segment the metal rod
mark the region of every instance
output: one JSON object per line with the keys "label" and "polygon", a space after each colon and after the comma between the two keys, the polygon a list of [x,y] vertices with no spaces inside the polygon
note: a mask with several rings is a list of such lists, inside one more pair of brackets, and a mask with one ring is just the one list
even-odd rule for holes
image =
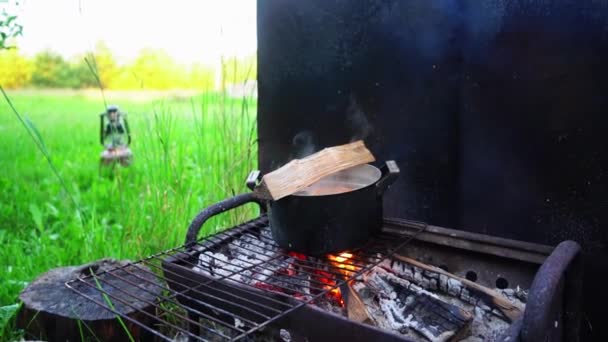
{"label": "metal rod", "polygon": [[[287,277],[283,278],[277,280],[276,276],[272,275],[267,275],[255,269],[255,267],[261,266],[259,264],[255,264],[236,271],[232,271],[229,275],[223,275],[219,278],[214,278],[211,282],[221,281],[227,279],[234,280],[232,277],[236,275],[250,279],[255,280],[258,282],[268,283],[268,279],[273,279],[295,285],[301,286],[301,283],[294,283],[295,279]],[[268,277],[262,281],[259,280],[251,276],[241,273],[244,271],[251,271],[252,273],[261,274]],[[199,260],[199,265],[190,264],[194,267],[200,267],[200,263],[202,263],[210,268],[211,268],[211,264],[208,262],[203,262]],[[283,286],[278,285],[275,283],[271,283],[267,284],[279,287],[288,291],[293,291],[293,289],[287,288]],[[230,263],[226,262],[226,266],[218,265],[213,267],[231,271],[230,269],[226,268]],[[308,286],[309,288],[321,291],[323,289],[318,287]],[[211,257],[216,260],[223,261],[220,259],[215,257]],[[276,273],[277,270],[270,270]],[[213,273],[210,270],[209,273]],[[273,257],[278,258],[279,256]],[[214,275],[210,274],[212,276]]]}
{"label": "metal rod", "polygon": [[[271,297],[267,297],[263,294],[259,288],[253,287],[253,290],[245,290],[250,294],[262,298],[270,300],[277,304],[283,304],[281,305],[291,306],[284,302]],[[248,283],[234,279],[228,279],[231,281],[223,283],[223,285],[237,289],[242,289],[229,283],[232,282],[240,283],[244,285],[249,285]],[[209,286],[209,284],[213,283],[217,281],[217,279],[209,279],[209,281],[199,284],[191,289],[197,289],[201,287],[207,287],[212,289],[216,289]],[[167,270],[163,270],[168,273],[173,274],[183,279],[187,279],[183,276]],[[291,299],[293,297],[286,294],[277,292],[275,293]],[[183,260],[181,261],[189,263],[188,262]],[[195,265],[190,263],[189,264],[194,266]],[[258,304],[262,306],[264,305]],[[211,275],[208,276],[211,277]]]}
{"label": "metal rod", "polygon": [[[237,315],[227,312],[224,310],[203,302],[191,297],[187,298],[194,301],[202,305],[223,313],[233,315],[242,320],[248,322],[252,325],[256,326],[256,323],[248,320]],[[138,285],[127,279],[110,272],[108,274],[122,281],[126,282],[135,287],[151,294],[156,295],[156,294],[145,288]],[[233,327],[224,322],[213,317],[196,310],[195,312],[198,316],[202,316],[206,318],[217,322],[218,323],[225,324],[227,327],[235,329],[242,333],[242,330]],[[139,276],[133,273],[128,273],[134,276],[143,281],[149,282],[151,284],[165,289],[164,287],[157,284],[149,280]],[[162,295],[158,295],[158,297],[162,298],[166,301],[174,304],[181,305],[180,303]],[[120,291],[124,291],[115,285],[109,284],[111,286],[118,289]],[[269,316],[258,314],[264,318],[269,318]],[[128,293],[128,294],[137,299],[138,298]],[[101,278],[100,281],[107,282]],[[246,307],[242,307],[243,309],[248,310]],[[155,306],[153,303],[148,303],[151,304]],[[222,300],[216,297],[218,300]]]}
{"label": "metal rod", "polygon": [[[300,267],[315,270],[319,269],[312,266],[306,265],[302,263],[302,260],[276,247],[276,249],[271,251],[270,249],[264,249],[276,254],[277,253],[283,256],[294,259],[294,263]],[[229,241],[228,243],[236,246],[239,248],[251,251],[252,252],[259,252],[250,248],[237,245],[234,241]],[[253,240],[251,244],[262,249],[265,247],[255,244]],[[312,264],[314,261],[307,260],[307,264],[308,263]],[[338,272],[334,274],[341,276]],[[248,260],[238,259],[241,260],[246,261]],[[320,263],[321,262],[315,262]]]}
{"label": "metal rod", "polygon": [[[65,284],[69,287],[91,301],[164,339],[172,340],[163,334],[91,297],[72,286],[77,281],[97,289],[101,294],[137,310],[170,328],[198,341],[205,340],[200,334],[201,329],[223,339],[237,340],[310,303],[314,303],[336,288],[368,271],[399,250],[426,229],[426,225],[416,226],[417,231],[410,235],[379,234],[365,245],[348,252],[353,256],[340,262],[318,258],[308,258],[304,260],[279,248],[262,230],[267,228],[267,218],[263,216],[256,219],[199,240],[194,244],[184,245],[149,256],[141,260],[98,273],[97,277],[106,274],[149,293],[154,293],[118,271],[167,290],[157,296],[161,303],[178,304],[186,310],[187,315],[174,313],[175,317],[190,326],[188,331],[170,322],[157,317],[150,313],[136,308],[124,300],[109,293],[103,288],[99,289],[81,278]],[[142,266],[142,271],[178,285],[177,290],[160,285],[128,270],[127,266],[139,264],[164,273],[165,278]],[[244,322],[245,326],[240,328],[197,309],[196,305]],[[237,255],[229,261],[204,252],[216,253],[233,246],[245,252]],[[187,272],[200,273],[195,268],[204,270],[201,275],[208,279],[193,286],[180,285],[175,279],[183,279],[184,283],[192,283],[192,279],[187,278]],[[228,329],[231,336],[201,324],[200,318],[207,319]],[[184,268],[184,274],[159,266],[168,257],[172,257],[175,265]],[[99,279],[104,283],[131,297],[148,304],[149,302],[104,279]],[[253,237],[248,243],[238,244],[236,240],[249,234]],[[255,318],[247,319],[234,311],[251,313],[255,317],[260,317],[260,322]],[[292,267],[296,273],[292,275],[276,273]],[[221,275],[213,275],[212,269],[228,271]],[[272,289],[257,288],[255,284],[267,284]],[[152,303],[154,307],[171,314],[168,309]],[[204,253],[209,260],[200,260],[199,255]],[[257,254],[271,255],[267,258],[260,258]],[[304,283],[295,275],[306,278]],[[271,303],[280,307],[269,306],[264,303]],[[227,303],[219,308],[216,303]],[[248,251],[253,253],[250,257],[245,256]],[[295,297],[294,293],[301,294],[302,298]],[[260,274],[265,278],[256,278]],[[286,298],[287,302],[277,298]],[[180,297],[188,302],[183,303]]]}
{"label": "metal rod", "polygon": [[[69,281],[66,286],[78,294],[100,306],[129,321],[166,340],[171,341],[172,339],[140,322],[110,307],[106,304],[99,301],[85,294],[74,287],[71,286]],[[166,321],[162,322],[170,326],[179,331],[185,332],[188,335],[192,335],[191,333],[171,324],[171,323]],[[207,341],[197,336],[192,336],[201,341]],[[139,311],[149,315],[149,314],[141,310],[137,310]],[[83,282],[89,286],[92,286],[85,282]],[[153,318],[158,320],[156,317],[152,316]],[[107,296],[111,296],[110,295],[106,293]]]}
{"label": "metal rod", "polygon": [[[146,300],[126,291],[120,287],[110,283],[105,279],[101,277],[96,277],[99,282],[104,283],[113,288],[137,300],[137,301],[145,303],[157,309],[163,310],[165,312],[171,312],[166,309],[156,304]],[[104,293],[108,296],[123,302],[122,299],[106,291],[103,287],[94,285],[89,283],[82,279],[81,278],[81,282],[82,282],[97,289],[100,292]],[[223,337],[229,338],[229,337],[219,332],[216,332],[207,328],[205,329],[210,331],[210,332]],[[186,320],[189,323],[195,323],[193,322],[189,322],[189,318],[179,314],[173,313],[176,316]],[[140,290],[144,290],[141,286],[136,288]],[[108,272],[107,275],[113,275],[113,272]],[[143,311],[139,309],[135,310]]]}
{"label": "metal rod", "polygon": [[[256,264],[248,260],[238,258],[238,256],[233,259],[242,261],[252,265],[253,267],[257,267],[261,268],[266,269],[275,273],[280,270],[270,269],[264,265],[270,265],[279,267],[283,264],[275,264],[270,262],[279,258],[275,256],[267,261],[260,260],[260,262]],[[311,278],[320,276],[319,274],[306,272],[307,271],[301,271],[305,274],[311,276]],[[313,279],[309,279],[309,281],[322,285],[326,285],[325,283],[317,281]],[[223,260],[208,254],[204,254],[216,260],[223,261]],[[264,274],[264,273],[251,269],[252,272],[256,272],[258,274]],[[319,269],[315,269],[318,271],[328,272],[327,271]],[[288,256],[289,259],[295,259],[292,257]],[[235,271],[236,273],[240,273],[242,271]],[[302,285],[299,283],[295,283],[295,285]],[[249,267],[242,270],[249,270]],[[199,260],[199,266],[202,261]],[[226,262],[226,264],[230,264],[230,262]],[[295,263],[291,262],[290,264],[292,265]],[[285,279],[281,279],[281,281],[285,281]],[[329,267],[331,265],[324,265]],[[213,267],[218,268],[217,265]],[[274,276],[270,275],[269,278]],[[226,268],[221,267],[225,270]],[[255,278],[250,277],[254,280]],[[211,265],[208,266],[211,268]],[[341,275],[337,274],[339,276]]]}
{"label": "metal rod", "polygon": [[[286,252],[279,248],[275,245],[272,245],[273,249],[266,248],[267,243],[263,246],[256,243],[263,238],[268,239],[261,234],[259,238],[254,233],[250,232],[251,235],[257,238],[257,241],[255,240],[248,242],[248,243],[257,247],[264,250],[268,251],[272,253],[278,253],[286,257],[293,258],[298,266],[305,268],[312,268],[311,266],[305,265],[301,263],[301,260]],[[240,245],[238,245],[232,240],[225,243],[236,246],[236,247],[258,253],[259,251]],[[356,264],[348,261],[352,259],[342,261],[343,264],[354,267],[361,267],[366,266],[363,264]],[[313,263],[320,264],[324,266],[327,265],[327,262],[315,261],[311,260],[307,260],[307,263]],[[240,259],[239,260],[247,261],[248,260]],[[314,270],[318,270],[318,268],[313,268]],[[342,276],[342,274],[335,274]],[[270,239],[266,241],[271,241]],[[364,247],[360,249],[365,249]]]}
{"label": "metal rod", "polygon": [[[205,293],[197,290],[195,290],[202,286],[205,286],[218,292],[221,292],[227,295],[234,295],[231,293],[220,289],[208,287],[204,284],[200,284],[195,287],[190,287],[184,291],[174,293],[177,295],[185,295],[181,292],[193,291],[201,294],[206,295]],[[260,306],[272,311],[281,312],[281,311],[272,307],[249,300],[245,298],[240,298],[241,300],[246,301],[254,305]],[[183,279],[189,279],[179,274],[168,270],[162,270],[166,273],[169,273],[174,275]],[[277,299],[272,299],[275,303],[285,305],[289,305],[284,302],[276,300]],[[258,293],[253,293],[251,294],[266,299],[270,299]],[[159,266],[148,265],[153,267],[160,268]],[[234,288],[236,287],[229,285],[227,285]],[[163,280],[167,280],[163,278]]]}
{"label": "metal rod", "polygon": [[[227,296],[231,296],[254,305],[262,307],[265,309],[273,311],[280,313],[280,310],[242,297],[237,296],[232,293],[219,289],[208,286],[207,284],[211,282],[210,280],[209,282],[198,285],[194,287],[188,287],[182,291],[176,292],[174,296],[180,296],[190,298],[192,298],[185,294],[192,291],[211,298],[226,302],[229,302],[225,299],[223,299],[198,290],[202,286],[213,290],[219,292],[226,294]],[[269,298],[261,294],[257,294],[258,297],[271,300],[278,304],[290,306],[284,302]],[[252,309],[242,306],[243,309],[250,311],[254,313],[260,314]],[[174,275],[183,279],[188,279],[174,272],[167,272],[169,273],[176,274]],[[237,287],[231,285],[225,284],[225,285],[233,288],[238,289]],[[236,305],[232,302],[230,302],[231,305]]]}
{"label": "metal rod", "polygon": [[[222,280],[227,278],[233,280],[232,276],[237,275],[244,276],[252,280],[261,281],[253,277],[242,274],[243,271],[248,270],[252,272],[257,274],[261,274],[267,277],[263,282],[270,278],[276,278],[272,275],[267,275],[254,269],[259,266],[263,268],[262,263],[258,264],[254,264],[236,271],[232,271],[233,270],[227,268],[229,264],[238,267],[238,265],[234,265],[229,262],[223,260],[219,258],[206,254],[209,257],[219,261],[220,265],[214,265],[213,267],[231,271],[229,275],[224,275],[220,278],[216,278],[212,281],[218,280]],[[201,263],[207,267],[211,268],[212,266],[209,262],[204,262],[199,259],[199,263],[197,264],[192,263],[186,260],[183,261],[191,266],[191,268],[200,267]],[[282,256],[275,256],[268,260],[269,262]],[[271,271],[276,273],[277,270],[265,268]],[[292,280],[290,279],[279,279],[281,281]],[[283,288],[290,291],[294,289]],[[300,283],[296,283],[293,285],[301,285]],[[212,273],[210,269],[208,273]],[[292,283],[291,281],[287,281],[288,283]],[[275,284],[268,284],[271,285],[277,285]],[[322,290],[318,288],[314,289]],[[209,275],[213,276],[212,274]]]}

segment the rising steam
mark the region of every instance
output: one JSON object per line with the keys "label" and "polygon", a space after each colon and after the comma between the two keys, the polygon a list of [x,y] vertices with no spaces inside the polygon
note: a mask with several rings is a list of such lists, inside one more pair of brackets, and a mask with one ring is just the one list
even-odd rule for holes
{"label": "rising steam", "polygon": [[347,108],[346,117],[346,121],[349,128],[351,132],[351,142],[359,140],[363,140],[373,133],[373,127],[370,123],[365,113],[364,113],[355,97],[356,96],[351,95],[349,101],[349,105]]}

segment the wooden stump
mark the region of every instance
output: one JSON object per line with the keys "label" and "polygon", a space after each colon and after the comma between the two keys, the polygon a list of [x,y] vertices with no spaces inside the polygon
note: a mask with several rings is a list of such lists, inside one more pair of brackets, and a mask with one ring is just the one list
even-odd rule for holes
{"label": "wooden stump", "polygon": [[[116,310],[152,328],[156,320],[154,304],[163,287],[156,276],[143,266],[137,265],[126,266],[129,262],[104,259],[86,265],[53,269],[42,275],[30,284],[19,296],[23,304],[18,316],[17,323],[19,328],[25,331],[25,337],[50,341],[130,341],[129,334],[137,341],[154,341],[154,335],[138,325],[126,319],[121,320],[127,328],[127,333],[114,313],[80,295],[64,284],[69,281],[95,274],[95,278],[91,277],[85,278],[92,287],[80,281],[71,284],[74,288],[99,302],[107,305],[109,299]],[[108,293],[105,299],[99,287]],[[113,270],[124,265],[124,269]],[[112,270],[106,274],[102,272]]]}

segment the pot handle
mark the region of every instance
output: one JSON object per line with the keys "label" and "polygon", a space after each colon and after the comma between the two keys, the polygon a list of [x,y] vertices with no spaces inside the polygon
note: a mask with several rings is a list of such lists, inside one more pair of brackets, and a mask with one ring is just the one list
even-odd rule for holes
{"label": "pot handle", "polygon": [[265,210],[265,203],[261,200],[257,198],[251,193],[244,193],[224,200],[210,206],[199,212],[189,225],[185,241],[186,245],[194,244],[197,240],[197,237],[203,224],[209,219],[214,216],[229,210],[236,208],[245,204],[254,202],[258,204],[263,213]]}
{"label": "pot handle", "polygon": [[260,178],[261,174],[259,170],[253,170],[248,176],[246,181],[246,185],[250,190],[254,191],[255,188]]}
{"label": "pot handle", "polygon": [[383,175],[380,179],[376,184],[377,189],[377,193],[380,197],[384,193],[397,178],[399,175],[400,171],[395,161],[393,160],[388,160],[385,164],[381,169]]}

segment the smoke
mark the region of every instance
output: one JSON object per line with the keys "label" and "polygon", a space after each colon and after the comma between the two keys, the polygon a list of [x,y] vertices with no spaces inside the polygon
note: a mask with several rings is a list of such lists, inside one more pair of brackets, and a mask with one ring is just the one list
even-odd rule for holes
{"label": "smoke", "polygon": [[314,136],[312,132],[308,131],[303,131],[298,133],[294,136],[292,140],[291,153],[289,160],[296,159],[300,159],[312,154],[316,151],[316,145]]}
{"label": "smoke", "polygon": [[373,132],[373,127],[370,123],[365,113],[364,113],[355,97],[356,96],[351,95],[349,101],[349,105],[347,108],[346,117],[346,121],[349,128],[351,132],[351,142],[359,140],[363,140],[370,136]]}
{"label": "smoke", "polygon": [[[355,97],[352,94],[349,99],[349,103],[346,109],[346,120],[345,125],[342,129],[348,130],[351,138],[350,142],[359,140],[363,140],[370,136],[373,132],[373,128],[364,112]],[[287,161],[304,158],[318,151],[320,146],[314,133],[309,130],[303,130],[294,135],[291,142],[290,153]]]}

